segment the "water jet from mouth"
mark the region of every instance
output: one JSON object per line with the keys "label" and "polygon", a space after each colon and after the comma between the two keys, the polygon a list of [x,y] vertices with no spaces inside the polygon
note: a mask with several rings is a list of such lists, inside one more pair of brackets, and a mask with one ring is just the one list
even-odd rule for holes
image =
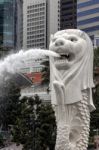
{"label": "water jet from mouth", "polygon": [[50,56],[54,57],[58,57],[60,56],[56,53],[52,51],[40,49],[30,49],[26,51],[22,50],[21,50],[15,54],[8,55],[7,57],[2,60],[0,60],[0,84],[1,82],[4,78],[4,76],[17,73],[22,67],[25,62],[26,64],[26,60],[29,59],[33,59],[35,60],[39,58],[43,58],[45,56],[51,57]]}

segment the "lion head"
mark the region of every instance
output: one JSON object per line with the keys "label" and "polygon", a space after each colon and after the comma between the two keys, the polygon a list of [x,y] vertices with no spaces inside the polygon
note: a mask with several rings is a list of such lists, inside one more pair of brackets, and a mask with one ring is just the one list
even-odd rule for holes
{"label": "lion head", "polygon": [[[60,54],[60,58],[55,58],[54,62],[57,69],[67,69],[71,67],[76,63],[80,61],[84,56],[88,50],[89,43],[88,42],[89,39],[86,39],[85,33],[79,30],[70,29],[66,30],[60,31],[55,34],[52,37],[51,35],[51,40],[50,44],[49,49],[59,54]],[[92,44],[91,45],[92,47]]]}

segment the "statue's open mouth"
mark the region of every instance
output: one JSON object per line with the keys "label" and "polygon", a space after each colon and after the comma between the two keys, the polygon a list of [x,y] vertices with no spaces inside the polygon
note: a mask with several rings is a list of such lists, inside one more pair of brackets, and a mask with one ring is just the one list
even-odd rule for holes
{"label": "statue's open mouth", "polygon": [[68,62],[72,60],[73,58],[73,54],[69,53],[60,53],[59,55],[61,56],[54,59],[56,60],[54,61],[59,62],[57,61],[62,62],[67,62],[68,60]]}
{"label": "statue's open mouth", "polygon": [[60,54],[60,59],[65,59],[69,60],[70,56],[69,54]]}

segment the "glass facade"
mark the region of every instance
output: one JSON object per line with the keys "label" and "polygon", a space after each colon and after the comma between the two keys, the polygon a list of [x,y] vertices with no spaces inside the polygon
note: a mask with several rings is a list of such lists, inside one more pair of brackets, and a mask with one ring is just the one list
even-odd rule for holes
{"label": "glass facade", "polygon": [[[3,4],[0,4],[0,45],[4,44],[3,43],[3,19],[4,21],[3,12]],[[1,2],[0,1],[0,3],[1,3]]]}
{"label": "glass facade", "polygon": [[[84,7],[91,6],[92,5],[99,4],[99,0],[86,0],[86,3],[85,1],[83,2],[83,0],[81,0],[79,2],[79,0],[78,1],[78,9]],[[81,1],[82,3],[79,3]]]}
{"label": "glass facade", "polygon": [[[96,37],[94,36],[98,34],[99,36],[99,0],[85,0],[87,1],[83,0],[78,0],[77,3],[77,28],[78,28],[88,33],[90,37]],[[94,41],[93,38],[92,40]]]}
{"label": "glass facade", "polygon": [[40,1],[38,2],[34,1],[36,2],[30,5],[28,3],[27,8],[27,13],[26,11],[27,15],[26,13],[27,17],[27,40],[26,38],[27,44],[27,48],[34,48],[32,47],[37,48],[37,47],[40,48],[46,48],[46,1]]}
{"label": "glass facade", "polygon": [[77,17],[76,19],[77,15],[76,11],[77,9],[77,0],[60,0],[60,7],[61,5],[60,14],[60,26],[61,30],[64,29],[72,28],[76,28],[77,26]]}
{"label": "glass facade", "polygon": [[0,37],[2,37],[0,40],[0,45],[4,47],[13,48],[15,47],[15,16],[16,18],[15,9],[16,9],[15,0],[4,0],[0,1]]}

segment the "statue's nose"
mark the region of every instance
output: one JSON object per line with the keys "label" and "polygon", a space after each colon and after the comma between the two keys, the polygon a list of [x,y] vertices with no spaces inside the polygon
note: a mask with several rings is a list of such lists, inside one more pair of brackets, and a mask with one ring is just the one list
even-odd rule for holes
{"label": "statue's nose", "polygon": [[65,45],[64,44],[64,41],[60,39],[58,40],[56,40],[55,45],[56,47],[61,46]]}

